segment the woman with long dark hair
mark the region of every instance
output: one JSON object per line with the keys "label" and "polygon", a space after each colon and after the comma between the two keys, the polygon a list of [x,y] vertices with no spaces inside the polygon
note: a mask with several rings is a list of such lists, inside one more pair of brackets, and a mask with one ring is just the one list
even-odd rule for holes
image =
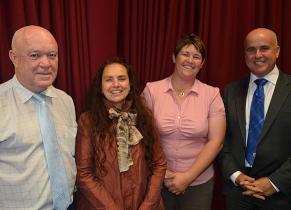
{"label": "woman with long dark hair", "polygon": [[80,118],[79,123],[76,146],[77,179],[76,183],[77,187],[77,210],[101,209],[116,210],[162,210],[163,206],[160,194],[161,187],[165,173],[166,165],[163,152],[160,145],[159,136],[151,112],[145,105],[137,89],[136,79],[129,65],[120,58],[114,58],[103,63],[98,70],[92,85],[88,111],[82,114]]}

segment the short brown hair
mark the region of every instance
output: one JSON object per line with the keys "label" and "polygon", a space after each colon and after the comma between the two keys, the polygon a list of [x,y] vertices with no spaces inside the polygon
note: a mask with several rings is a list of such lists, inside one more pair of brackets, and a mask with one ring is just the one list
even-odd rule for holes
{"label": "short brown hair", "polygon": [[204,61],[206,57],[206,50],[205,46],[203,42],[200,38],[200,37],[192,33],[187,35],[186,35],[182,37],[182,38],[177,41],[174,53],[175,57],[176,57],[182,48],[187,45],[194,45],[195,48],[201,53],[202,57],[202,61]]}

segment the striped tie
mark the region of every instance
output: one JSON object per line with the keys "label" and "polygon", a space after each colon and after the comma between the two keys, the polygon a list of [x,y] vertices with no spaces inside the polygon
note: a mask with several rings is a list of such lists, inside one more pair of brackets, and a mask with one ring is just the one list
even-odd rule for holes
{"label": "striped tie", "polygon": [[256,152],[256,148],[260,137],[264,122],[264,86],[268,81],[265,79],[257,79],[254,81],[257,85],[257,87],[254,93],[251,105],[250,112],[250,119],[248,135],[246,152],[245,157],[246,155],[246,160],[250,166],[252,166],[255,158]]}

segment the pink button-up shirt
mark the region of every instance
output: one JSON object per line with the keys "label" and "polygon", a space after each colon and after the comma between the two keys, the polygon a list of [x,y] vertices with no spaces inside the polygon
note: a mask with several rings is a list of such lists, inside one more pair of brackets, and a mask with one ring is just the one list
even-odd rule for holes
{"label": "pink button-up shirt", "polygon": [[[171,76],[162,80],[150,83],[147,83],[143,93],[149,107],[153,112],[158,124],[163,149],[166,156],[168,170],[183,172],[189,169],[208,140],[208,119],[214,117],[223,117],[225,113],[224,105],[218,89],[205,84],[196,79],[191,89],[190,93],[186,96],[185,100],[180,107],[174,97],[174,91],[171,82]],[[211,165],[190,185],[198,185],[207,182],[214,174],[213,166]]]}

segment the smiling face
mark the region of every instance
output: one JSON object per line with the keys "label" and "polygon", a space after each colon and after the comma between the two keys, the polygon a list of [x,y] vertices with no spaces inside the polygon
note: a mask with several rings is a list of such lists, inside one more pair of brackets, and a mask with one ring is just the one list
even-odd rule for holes
{"label": "smiling face", "polygon": [[201,53],[194,47],[195,46],[191,44],[183,47],[176,56],[176,58],[173,54],[173,61],[175,64],[175,69],[174,74],[175,74],[181,78],[187,80],[192,79],[190,80],[194,79],[199,72],[203,65]]}
{"label": "smiling face", "polygon": [[279,55],[280,49],[277,42],[276,34],[270,30],[261,28],[260,29],[256,29],[250,32],[247,36],[245,40],[245,58],[246,64],[252,73],[259,77],[265,76],[267,74],[274,68],[277,59]]}
{"label": "smiling face", "polygon": [[9,56],[14,65],[15,69],[15,74],[19,82],[26,88],[34,92],[42,92],[53,83],[57,75],[58,67],[58,47],[56,42],[53,36],[48,31],[43,28],[36,26],[28,26],[21,29],[16,32],[13,38],[12,45],[12,49],[9,53]]}
{"label": "smiling face", "polygon": [[116,107],[120,109],[122,108],[122,104],[123,104],[130,91],[130,83],[127,70],[126,67],[118,63],[114,63],[106,66],[104,69],[102,77],[102,91],[106,99],[112,103]]}

